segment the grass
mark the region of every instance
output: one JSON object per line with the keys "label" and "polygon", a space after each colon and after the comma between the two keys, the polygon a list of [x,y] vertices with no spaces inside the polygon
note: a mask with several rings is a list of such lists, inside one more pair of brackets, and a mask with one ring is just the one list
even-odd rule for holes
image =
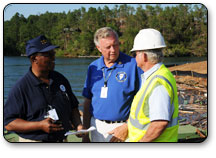
{"label": "grass", "polygon": [[[179,142],[201,142],[205,139],[200,139],[199,141],[200,136],[196,133],[196,127],[194,127],[190,125],[186,125],[184,126],[180,126],[179,129],[178,134]],[[9,133],[6,131],[4,131],[4,136],[7,141],[12,142],[18,142],[18,135],[14,133]],[[82,142],[82,138],[79,138],[74,135],[69,135],[67,138],[68,142]],[[206,135],[207,135],[207,131],[201,131]]]}
{"label": "grass", "polygon": [[[7,133],[5,130],[4,135],[5,139],[9,142],[18,142],[18,135],[14,133]],[[82,142],[82,138],[79,138],[74,135],[71,135],[67,136],[68,143],[69,142]]]}

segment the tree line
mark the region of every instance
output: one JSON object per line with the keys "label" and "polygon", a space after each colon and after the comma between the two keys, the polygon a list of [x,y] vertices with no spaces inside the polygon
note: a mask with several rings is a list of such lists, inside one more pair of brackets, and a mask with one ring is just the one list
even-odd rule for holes
{"label": "tree line", "polygon": [[17,13],[9,20],[4,22],[4,56],[19,56],[25,53],[25,47],[26,41],[42,34],[43,34],[55,44],[60,46],[60,48],[56,50],[58,56],[66,56],[70,57],[85,56],[96,56],[101,54],[96,49],[93,40],[94,33],[99,28],[106,26],[113,28],[119,34],[120,46],[120,51],[129,54],[132,47],[134,38],[140,29],[147,28],[153,28],[159,30],[164,36],[167,47],[164,51],[165,56],[207,56],[207,27],[208,21],[207,9],[202,5],[181,4],[171,7],[161,7],[161,5],[152,6],[148,5],[144,8],[140,5],[136,8],[133,7],[126,4],[116,5],[112,10],[107,6],[102,8],[98,7],[99,8],[90,7],[87,11],[84,7],[71,11],[59,13],[52,13],[48,12],[38,15],[30,15],[27,19],[21,14]]}

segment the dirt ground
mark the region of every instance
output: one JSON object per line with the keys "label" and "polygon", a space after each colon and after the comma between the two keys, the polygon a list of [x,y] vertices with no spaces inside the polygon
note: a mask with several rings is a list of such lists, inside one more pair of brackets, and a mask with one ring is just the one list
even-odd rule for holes
{"label": "dirt ground", "polygon": [[[170,72],[178,70],[181,71],[191,71],[196,72],[202,74],[207,74],[207,61],[201,61],[203,62],[190,63],[177,66],[171,67],[169,67]],[[203,88],[207,88],[207,78],[196,77],[190,76],[175,76],[176,82],[182,84],[180,83],[184,84],[198,87]]]}
{"label": "dirt ground", "polygon": [[171,72],[172,71],[178,70],[181,71],[191,71],[196,72],[202,74],[207,74],[207,61],[201,61],[203,62],[189,63],[177,66],[171,67],[169,68]]}
{"label": "dirt ground", "polygon": [[[174,75],[176,82],[178,91],[179,107],[180,125],[185,125],[189,124],[198,128],[205,130],[207,130],[207,92],[207,84],[208,80],[207,78],[188,76],[180,76]],[[171,67],[170,66],[170,71],[191,71],[196,72],[202,74],[207,74],[207,61],[202,61],[204,62],[200,62],[187,64]]]}

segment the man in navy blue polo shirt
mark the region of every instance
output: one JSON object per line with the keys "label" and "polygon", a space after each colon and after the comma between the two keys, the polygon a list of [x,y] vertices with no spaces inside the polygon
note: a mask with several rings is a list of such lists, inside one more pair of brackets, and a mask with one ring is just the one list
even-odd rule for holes
{"label": "man in navy blue polo shirt", "polygon": [[[90,125],[95,126],[97,130],[91,132],[91,142],[106,142],[113,141],[116,139],[120,141],[125,139],[126,135],[122,135],[125,127],[127,128],[126,124],[129,114],[132,101],[134,96],[139,89],[140,75],[142,72],[136,65],[136,61],[131,57],[123,53],[119,52],[119,45],[118,36],[115,31],[108,27],[105,27],[97,30],[94,37],[94,41],[97,48],[102,54],[100,58],[91,63],[88,68],[87,76],[83,91],[83,96],[85,97],[84,106],[83,126],[88,129]],[[83,139],[84,143],[90,141],[87,134]]]}
{"label": "man in navy blue polo shirt", "polygon": [[59,47],[53,45],[47,40],[45,36],[42,35],[40,36],[28,41],[26,47],[26,53],[30,60],[31,66],[28,71],[15,85],[10,92],[6,103],[4,107],[4,125],[7,130],[16,132],[20,136],[19,139],[20,142],[61,142],[66,139],[64,135],[68,130],[72,129],[72,125],[78,130],[82,129],[82,126],[78,109],[78,101],[74,95],[67,79],[61,74],[55,71],[54,72],[55,60],[55,53],[54,49]]}

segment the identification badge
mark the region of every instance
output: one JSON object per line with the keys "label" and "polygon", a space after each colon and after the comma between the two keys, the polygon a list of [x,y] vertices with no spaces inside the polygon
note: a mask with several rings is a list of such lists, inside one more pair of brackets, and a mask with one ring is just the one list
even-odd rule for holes
{"label": "identification badge", "polygon": [[48,111],[48,117],[50,117],[52,119],[56,121],[57,120],[59,120],[57,113],[55,109],[52,109]]}
{"label": "identification badge", "polygon": [[107,98],[108,88],[109,87],[101,87],[101,91],[100,98]]}

